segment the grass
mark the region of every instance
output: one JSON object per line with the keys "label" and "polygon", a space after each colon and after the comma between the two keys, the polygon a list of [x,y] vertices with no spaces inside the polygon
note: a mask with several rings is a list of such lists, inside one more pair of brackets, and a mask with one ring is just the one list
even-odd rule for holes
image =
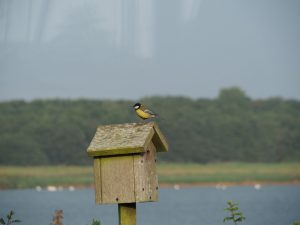
{"label": "grass", "polygon": [[15,188],[32,188],[38,186],[44,187],[50,185],[59,185],[63,186],[74,185],[87,186],[93,184],[93,168],[85,166],[49,166],[27,167],[1,166],[0,169],[0,189]]}
{"label": "grass", "polygon": [[158,168],[158,172],[160,181],[167,183],[200,183],[233,182],[237,183],[246,182],[262,181],[269,182],[289,182],[300,181],[300,163],[285,163],[277,164],[255,163],[218,163],[214,164],[208,164],[204,165],[194,164],[170,164],[162,165]]}
{"label": "grass", "polygon": [[[236,183],[255,182],[300,182],[300,163],[285,163],[275,164],[253,163],[228,163],[202,164],[177,164],[170,163],[166,164],[159,164],[157,170],[160,184],[167,184],[184,183],[188,184],[203,183],[209,183],[232,182]],[[93,183],[93,171],[92,167],[84,166],[50,166],[28,167],[0,166],[0,189],[19,188],[32,188],[36,186],[40,186],[45,187],[49,185],[57,185],[66,186],[70,185],[77,186],[91,186]]]}

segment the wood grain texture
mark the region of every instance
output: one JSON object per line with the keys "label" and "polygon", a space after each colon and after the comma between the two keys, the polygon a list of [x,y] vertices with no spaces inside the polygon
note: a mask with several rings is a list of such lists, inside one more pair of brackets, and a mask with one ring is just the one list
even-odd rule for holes
{"label": "wood grain texture", "polygon": [[97,204],[130,203],[137,202],[158,201],[158,181],[156,171],[156,151],[168,151],[168,145],[165,138],[162,134],[158,127],[153,121],[149,123],[135,123],[127,124],[109,125],[98,127],[97,131],[87,151],[89,155],[94,157],[95,200]]}
{"label": "wood grain texture", "polygon": [[146,147],[150,140],[155,139],[154,143],[156,146],[157,151],[168,151],[168,146],[164,136],[163,136],[158,127],[153,121],[148,123],[131,123],[112,125],[99,126],[94,137],[91,142],[87,150],[88,156],[102,156],[117,155],[144,152]]}
{"label": "wood grain texture", "polygon": [[102,202],[102,196],[101,173],[101,159],[99,158],[94,158],[94,174],[95,192],[95,200],[96,204],[101,204]]}
{"label": "wood grain texture", "polygon": [[158,180],[157,178],[155,161],[156,157],[156,150],[154,144],[150,142],[147,149],[145,153],[141,153],[140,155],[135,155],[134,158],[135,185],[135,190],[136,202],[158,201]]}
{"label": "wood grain texture", "polygon": [[136,225],[136,203],[125,203],[121,204],[118,204],[119,221],[119,225]]}
{"label": "wood grain texture", "polygon": [[124,203],[135,202],[134,183],[133,158],[132,154],[127,156],[121,156],[109,157],[101,158],[101,168],[102,190],[102,204],[113,203]]}
{"label": "wood grain texture", "polygon": [[161,131],[160,130],[157,124],[155,123],[153,123],[153,127],[155,131],[154,134],[153,138],[153,142],[156,147],[156,152],[167,152],[169,148],[167,141],[165,137]]}

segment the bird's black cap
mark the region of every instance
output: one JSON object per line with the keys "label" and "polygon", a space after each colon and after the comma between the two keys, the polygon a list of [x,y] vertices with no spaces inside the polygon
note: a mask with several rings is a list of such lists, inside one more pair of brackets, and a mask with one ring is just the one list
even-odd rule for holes
{"label": "bird's black cap", "polygon": [[134,107],[138,106],[139,107],[142,105],[140,103],[136,103],[132,106]]}

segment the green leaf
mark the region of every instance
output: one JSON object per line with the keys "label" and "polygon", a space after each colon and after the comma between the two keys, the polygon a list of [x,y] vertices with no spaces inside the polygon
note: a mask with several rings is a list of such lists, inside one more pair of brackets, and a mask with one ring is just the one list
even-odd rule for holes
{"label": "green leaf", "polygon": [[233,212],[232,215],[237,216],[243,216],[243,213],[241,212]]}
{"label": "green leaf", "polygon": [[14,214],[14,211],[12,209],[9,213],[8,215],[7,213],[7,219],[10,220],[11,220]]}
{"label": "green leaf", "polygon": [[230,221],[228,220],[233,220],[233,217],[225,217],[223,220],[223,222]]}
{"label": "green leaf", "polygon": [[244,217],[239,217],[235,219],[234,218],[234,222],[240,222],[244,220],[246,218]]}
{"label": "green leaf", "polygon": [[232,201],[228,201],[227,204],[231,207],[239,205],[237,204],[239,203],[233,203]]}
{"label": "green leaf", "polygon": [[102,223],[99,221],[94,219],[93,218],[92,225],[100,225]]}
{"label": "green leaf", "polygon": [[6,225],[5,224],[5,222],[3,218],[0,218],[0,224]]}
{"label": "green leaf", "polygon": [[232,206],[231,211],[236,211],[240,209],[237,207],[233,207]]}
{"label": "green leaf", "polygon": [[225,208],[224,210],[233,211],[237,211],[238,209],[238,207],[227,207],[229,208]]}

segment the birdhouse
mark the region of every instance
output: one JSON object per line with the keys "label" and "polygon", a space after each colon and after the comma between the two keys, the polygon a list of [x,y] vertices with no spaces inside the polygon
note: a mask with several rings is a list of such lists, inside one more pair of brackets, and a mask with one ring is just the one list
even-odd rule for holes
{"label": "birdhouse", "polygon": [[128,203],[158,201],[158,181],[156,171],[156,152],[165,152],[169,149],[165,138],[159,129],[156,123],[152,122],[149,123],[133,123],[113,125],[107,125],[98,127],[96,133],[87,150],[88,155],[94,158],[94,163],[95,199],[97,204]]}

